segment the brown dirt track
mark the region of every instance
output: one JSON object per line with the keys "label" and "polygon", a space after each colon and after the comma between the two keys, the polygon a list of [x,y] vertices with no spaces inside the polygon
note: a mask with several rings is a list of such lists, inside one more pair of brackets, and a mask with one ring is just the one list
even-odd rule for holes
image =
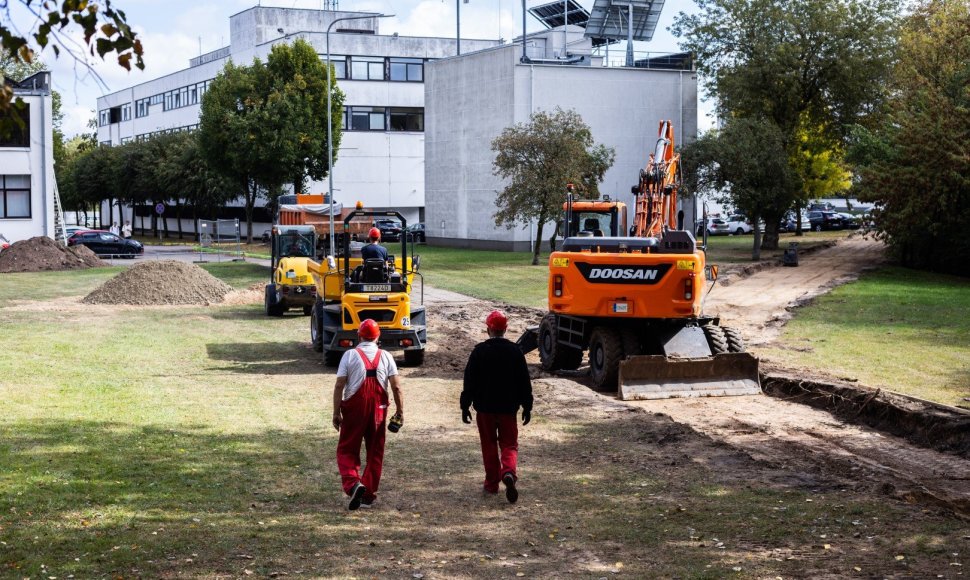
{"label": "brown dirt track", "polygon": [[[536,352],[528,355],[535,380],[537,414],[589,423],[603,419],[641,422],[641,441],[615,447],[617,456],[625,457],[644,440],[684,461],[709,468],[717,479],[776,489],[834,490],[859,497],[883,498],[897,504],[919,506],[913,518],[939,508],[957,518],[970,517],[970,460],[918,446],[898,437],[842,420],[825,411],[769,396],[623,402],[585,388],[585,366],[571,376],[550,376],[539,369]],[[753,351],[776,338],[793,308],[879,264],[884,256],[881,242],[857,236],[802,258],[799,268],[769,267],[714,288],[705,309],[720,314],[724,323],[741,328]],[[431,293],[430,344],[425,367],[406,371],[413,381],[422,376],[459,380],[468,352],[484,336],[479,323],[494,305],[453,296],[439,300]],[[509,336],[515,339],[526,326],[539,323],[541,311],[506,306],[513,318]],[[839,577],[848,572],[808,566],[795,574],[804,577]],[[929,569],[882,570],[876,575],[938,576]],[[954,561],[941,577],[955,577],[960,570],[962,554],[955,550]],[[648,462],[644,469],[667,469]]]}

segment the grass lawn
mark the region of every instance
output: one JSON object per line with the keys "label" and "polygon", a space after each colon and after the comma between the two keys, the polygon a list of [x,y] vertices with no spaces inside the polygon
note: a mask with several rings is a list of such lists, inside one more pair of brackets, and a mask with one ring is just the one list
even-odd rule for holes
{"label": "grass lawn", "polygon": [[[709,263],[722,264],[751,262],[753,242],[753,234],[741,235],[709,236],[707,258]],[[846,238],[851,232],[847,230],[815,232],[807,231],[801,236],[797,236],[793,233],[781,233],[779,239],[779,248],[775,250],[761,250],[761,260],[771,260],[780,259],[790,242],[796,242],[802,250],[832,241]]]}
{"label": "grass lawn", "polygon": [[885,388],[952,405],[969,405],[965,398],[970,397],[970,281],[964,278],[950,277],[900,268],[886,268],[865,275],[857,282],[840,287],[798,311],[786,327],[778,347],[762,349],[761,353],[780,362],[812,368],[823,368],[842,377],[854,378],[869,386]]}
{"label": "grass lawn", "polygon": [[[582,388],[566,400],[566,388],[538,387],[535,419],[521,430],[521,500],[512,508],[501,498],[481,498],[479,444],[474,430],[458,422],[458,376],[405,369],[407,423],[401,433],[389,436],[381,503],[373,511],[347,512],[334,465],[335,433],[329,423],[334,375],[309,348],[306,317],[266,318],[260,305],[209,307],[120,307],[10,302],[33,284],[33,274],[0,276],[0,401],[0,577],[60,578],[391,577],[395,578],[614,577],[744,578],[870,575],[926,577],[953,573],[951,553],[965,551],[966,523],[940,513],[836,485],[799,484],[772,477],[748,457],[717,446],[660,415],[597,408],[599,397]],[[60,296],[83,295],[95,281],[90,272],[63,272],[48,279]],[[243,265],[208,265],[236,286],[262,278]],[[709,461],[691,461],[685,445],[710,453]],[[734,475],[740,465],[759,474],[757,481]]]}

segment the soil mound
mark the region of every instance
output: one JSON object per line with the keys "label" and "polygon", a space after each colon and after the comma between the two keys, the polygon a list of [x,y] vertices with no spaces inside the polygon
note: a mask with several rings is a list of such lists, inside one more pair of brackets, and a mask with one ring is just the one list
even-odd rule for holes
{"label": "soil mound", "polygon": [[63,247],[50,238],[43,236],[39,236],[16,242],[0,253],[0,273],[21,272],[55,271],[60,270],[82,269],[107,266],[108,264],[99,259],[91,250],[84,246]]}
{"label": "soil mound", "polygon": [[101,285],[84,298],[83,302],[91,304],[161,305],[208,305],[214,303],[221,303],[232,288],[196,265],[174,261],[146,261],[135,265]]}

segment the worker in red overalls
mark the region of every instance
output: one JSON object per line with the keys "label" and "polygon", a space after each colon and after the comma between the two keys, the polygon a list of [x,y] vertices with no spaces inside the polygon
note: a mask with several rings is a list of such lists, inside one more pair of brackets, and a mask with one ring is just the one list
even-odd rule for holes
{"label": "worker in red overalls", "polygon": [[524,355],[518,346],[504,337],[508,322],[506,315],[499,309],[488,314],[485,321],[489,339],[475,346],[469,358],[464,373],[464,385],[460,400],[463,423],[471,423],[471,406],[475,408],[485,472],[483,491],[486,495],[497,494],[500,482],[506,486],[506,499],[515,504],[519,495],[516,485],[518,479],[517,468],[518,432],[516,420],[518,409],[522,407],[522,421],[524,426],[530,422],[533,403],[531,381]]}
{"label": "worker in red overalls", "polygon": [[[340,432],[336,455],[344,491],[351,498],[347,509],[370,508],[376,498],[382,471],[388,402],[387,386],[391,388],[399,423],[403,423],[403,403],[398,370],[392,356],[376,346],[381,331],[375,321],[368,319],[362,322],[358,331],[360,342],[356,348],[345,352],[339,364],[334,392],[333,426]],[[360,450],[362,441],[366,447],[366,464],[361,476]]]}

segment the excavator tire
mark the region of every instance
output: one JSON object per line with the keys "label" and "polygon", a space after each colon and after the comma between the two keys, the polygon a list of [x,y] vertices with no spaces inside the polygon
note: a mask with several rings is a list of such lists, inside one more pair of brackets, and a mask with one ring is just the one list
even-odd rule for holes
{"label": "excavator tire", "polygon": [[738,329],[731,327],[721,327],[727,342],[728,348],[728,352],[736,353],[745,352],[744,342],[741,334]]}
{"label": "excavator tire", "polygon": [[723,328],[716,325],[711,324],[703,327],[705,335],[713,355],[723,354],[729,352],[728,341]]}
{"label": "excavator tire", "polygon": [[557,342],[556,321],[554,314],[547,314],[541,321],[538,332],[538,348],[540,356],[540,362],[543,370],[554,371],[562,369],[573,370],[579,367],[582,361],[582,350],[562,345]]}
{"label": "excavator tire", "polygon": [[620,363],[624,358],[622,337],[618,330],[606,327],[596,327],[591,333],[589,349],[590,369],[593,388],[598,391],[616,391]]}

